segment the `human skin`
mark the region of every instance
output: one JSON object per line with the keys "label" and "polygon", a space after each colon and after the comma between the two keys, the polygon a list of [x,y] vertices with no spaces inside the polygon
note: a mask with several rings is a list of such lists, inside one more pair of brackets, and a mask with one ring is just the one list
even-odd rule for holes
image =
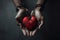
{"label": "human skin", "polygon": [[[43,6],[44,0],[37,0],[36,6],[38,4],[40,4],[40,6],[38,6],[34,9],[31,11],[31,17],[34,13],[36,17],[39,22],[41,22],[37,28],[33,31],[30,31],[25,28],[22,28],[22,26],[20,22],[19,23],[19,18],[23,17],[20,15],[25,14],[23,13],[28,11],[29,10],[25,8],[21,5],[23,4],[22,1],[23,0],[13,0],[14,3],[18,10],[19,10],[15,18],[16,18],[16,22],[19,24],[20,28],[22,31],[24,35],[30,36],[34,36],[38,28],[39,30],[40,28],[43,24],[43,18],[41,10],[40,12],[41,6],[42,4]],[[21,6],[21,8],[19,7],[17,6]]]}

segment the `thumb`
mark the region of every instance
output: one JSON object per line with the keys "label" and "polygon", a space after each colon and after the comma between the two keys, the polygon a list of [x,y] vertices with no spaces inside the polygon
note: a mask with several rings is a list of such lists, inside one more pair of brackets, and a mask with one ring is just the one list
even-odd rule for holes
{"label": "thumb", "polygon": [[34,10],[31,11],[31,16],[35,14]]}
{"label": "thumb", "polygon": [[40,29],[41,25],[40,24],[38,28]]}

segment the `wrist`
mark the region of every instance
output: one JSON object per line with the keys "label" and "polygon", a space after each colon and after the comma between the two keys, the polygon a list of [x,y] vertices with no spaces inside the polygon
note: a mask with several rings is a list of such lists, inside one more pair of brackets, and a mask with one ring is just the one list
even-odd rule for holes
{"label": "wrist", "polygon": [[17,6],[16,9],[17,13],[19,10],[23,10],[28,11],[28,9],[22,6]]}
{"label": "wrist", "polygon": [[24,7],[22,6],[18,6],[16,7],[19,11],[19,9],[24,9]]}
{"label": "wrist", "polygon": [[42,6],[41,4],[36,4],[35,8],[39,7],[43,7]]}
{"label": "wrist", "polygon": [[28,9],[22,6],[17,6],[17,9],[20,10],[24,10],[28,11]]}
{"label": "wrist", "polygon": [[41,11],[43,11],[43,5],[39,4],[36,4],[35,9]]}
{"label": "wrist", "polygon": [[42,7],[37,7],[34,9],[40,10],[41,8]]}

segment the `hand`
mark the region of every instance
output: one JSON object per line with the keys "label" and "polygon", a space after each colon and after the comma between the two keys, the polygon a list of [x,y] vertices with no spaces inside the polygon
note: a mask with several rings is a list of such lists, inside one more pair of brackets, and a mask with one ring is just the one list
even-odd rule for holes
{"label": "hand", "polygon": [[[37,19],[38,23],[39,21],[39,25],[34,31],[30,31],[30,36],[34,36],[38,28],[39,30],[40,28],[43,24],[43,17],[41,13],[43,12],[40,11],[41,7],[38,7],[36,8],[33,10],[32,9],[31,16],[33,16],[34,15]],[[41,23],[40,24],[40,22],[41,22]]]}
{"label": "hand", "polygon": [[41,23],[40,23],[38,28],[40,29],[40,28],[43,24],[44,19],[42,15],[41,18]]}
{"label": "hand", "polygon": [[16,18],[16,20],[17,24],[21,27],[20,28],[25,36],[27,36],[25,35],[29,36],[29,33],[27,29],[22,27],[22,24],[20,22],[23,14],[25,14],[25,12],[29,11],[27,9],[19,8],[18,7],[19,10],[15,18]]}
{"label": "hand", "polygon": [[15,18],[17,19],[21,18],[23,14],[24,14],[29,10],[25,8],[18,8],[19,11],[18,12]]}
{"label": "hand", "polygon": [[29,32],[26,28],[22,28],[22,24],[20,22],[19,25],[20,23],[20,28],[25,36],[29,36]]}

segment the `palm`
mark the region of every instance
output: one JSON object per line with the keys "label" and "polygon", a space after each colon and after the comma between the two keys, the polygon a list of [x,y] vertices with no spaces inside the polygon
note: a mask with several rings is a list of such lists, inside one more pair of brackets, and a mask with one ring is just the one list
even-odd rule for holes
{"label": "palm", "polygon": [[[38,10],[40,9],[34,9],[36,10],[32,10],[31,15],[32,17],[33,15],[38,19],[36,20],[40,23],[41,22],[41,24],[38,24],[40,25],[33,31],[32,31],[31,35],[34,35],[36,33],[37,29],[41,29],[40,28],[43,24],[43,16],[42,16],[40,11]],[[40,20],[41,20],[41,21],[40,21]]]}

